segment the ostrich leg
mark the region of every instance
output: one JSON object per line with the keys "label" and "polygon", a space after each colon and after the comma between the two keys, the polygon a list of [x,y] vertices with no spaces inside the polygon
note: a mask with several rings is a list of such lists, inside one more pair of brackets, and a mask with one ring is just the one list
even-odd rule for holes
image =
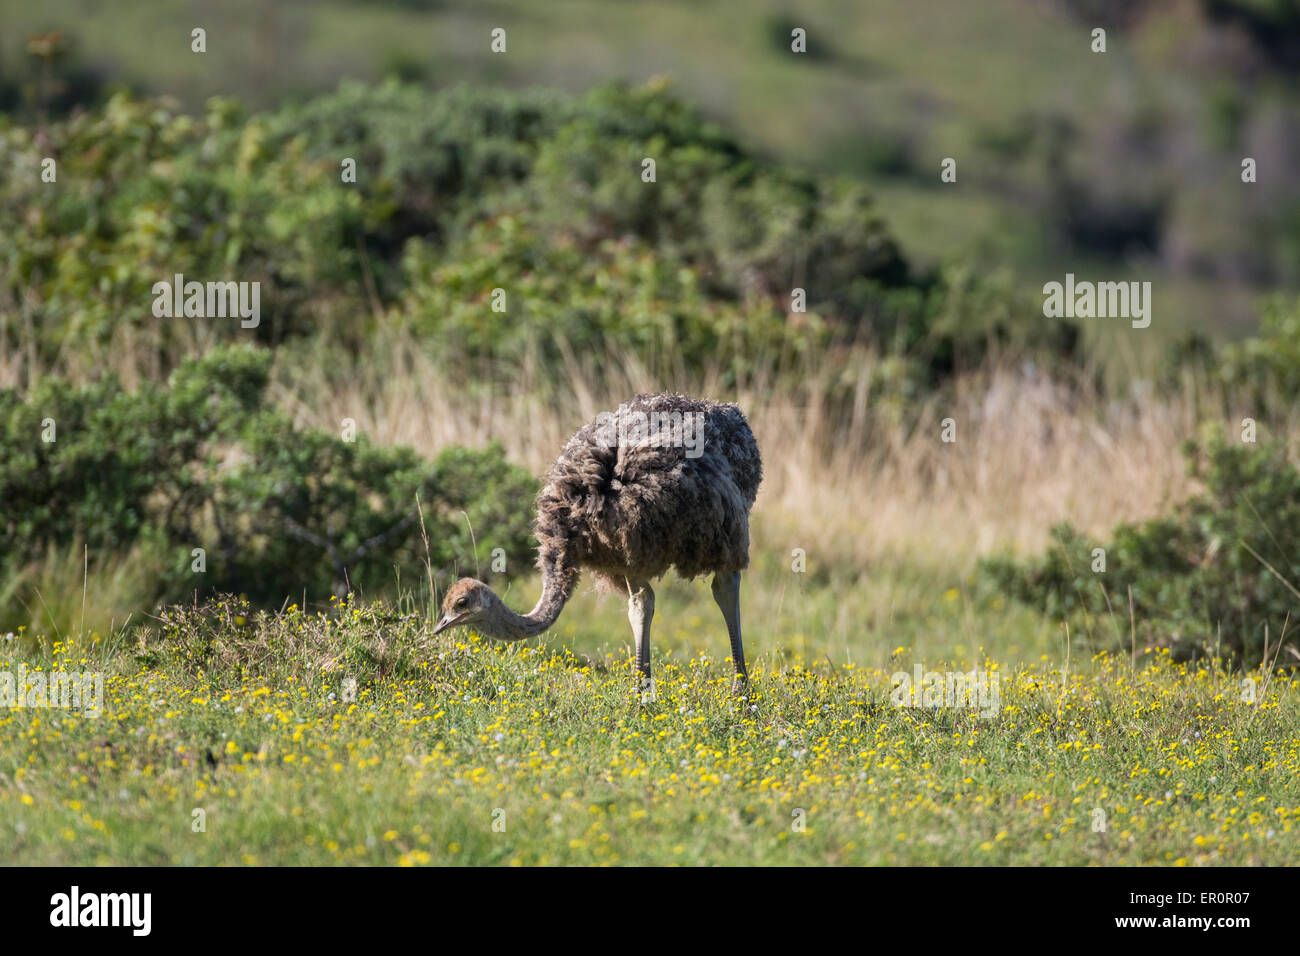
{"label": "ostrich leg", "polygon": [[654,689],[651,674],[650,647],[650,631],[654,610],[654,592],[647,581],[629,585],[628,615],[635,639],[638,690],[643,693],[648,693],[653,700]]}
{"label": "ostrich leg", "polygon": [[739,571],[727,573],[717,573],[712,580],[712,594],[724,617],[728,630],[735,672],[732,689],[734,694],[743,692],[747,684],[747,673],[745,665],[740,622],[739,592],[741,576]]}

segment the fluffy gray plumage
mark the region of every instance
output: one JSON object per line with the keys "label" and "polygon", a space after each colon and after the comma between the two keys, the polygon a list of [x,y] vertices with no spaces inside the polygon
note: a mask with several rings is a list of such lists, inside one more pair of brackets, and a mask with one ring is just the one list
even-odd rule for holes
{"label": "fluffy gray plumage", "polygon": [[679,426],[654,448],[648,436],[636,444],[606,446],[609,426],[598,420],[583,427],[571,438],[548,473],[539,498],[535,533],[541,543],[543,571],[547,554],[565,555],[592,573],[603,586],[626,593],[627,582],[657,579],[671,567],[688,579],[707,572],[744,570],[748,564],[748,517],[761,480],[761,463],[757,445],[742,412],[734,405],[662,394],[637,396],[614,412],[623,421],[633,420],[629,413],[702,414],[705,425],[702,455],[688,458]]}
{"label": "fluffy gray plumage", "polygon": [[[739,679],[745,676],[739,641],[738,574],[748,566],[749,517],[762,477],[761,459],[753,434],[738,406],[670,394],[640,395],[583,427],[570,439],[548,472],[537,501],[535,532],[539,542],[538,566],[543,576],[543,595],[529,615],[514,614],[483,582],[464,578],[448,591],[437,630],[457,624],[470,625],[490,637],[514,641],[542,632],[552,624],[575,589],[582,569],[591,573],[599,586],[628,596],[642,676],[649,678],[648,630],[654,600],[648,583],[673,568],[686,579],[713,572],[713,592],[727,620]],[[691,425],[703,422],[703,443]]]}

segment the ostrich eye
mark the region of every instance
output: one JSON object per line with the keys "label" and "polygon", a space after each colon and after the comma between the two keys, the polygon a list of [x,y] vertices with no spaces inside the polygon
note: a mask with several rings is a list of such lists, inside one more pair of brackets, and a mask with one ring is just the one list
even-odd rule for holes
{"label": "ostrich eye", "polygon": [[456,603],[455,608],[457,610],[464,610],[467,606],[467,599],[461,599]]}

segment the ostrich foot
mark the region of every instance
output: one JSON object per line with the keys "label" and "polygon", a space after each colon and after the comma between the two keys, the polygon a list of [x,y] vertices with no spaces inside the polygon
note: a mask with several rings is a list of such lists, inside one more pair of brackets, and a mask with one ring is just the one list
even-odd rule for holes
{"label": "ostrich foot", "polygon": [[639,676],[638,678],[636,691],[642,704],[647,704],[657,702],[657,690],[653,678],[646,676]]}

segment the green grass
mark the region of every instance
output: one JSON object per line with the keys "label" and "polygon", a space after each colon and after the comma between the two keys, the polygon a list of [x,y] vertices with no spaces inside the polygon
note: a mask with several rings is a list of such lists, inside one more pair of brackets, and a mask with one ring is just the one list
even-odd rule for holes
{"label": "green grass", "polygon": [[[1003,617],[992,609],[952,611],[923,653],[859,641],[852,664],[842,649],[809,636],[804,650],[778,620],[749,615],[754,680],[748,700],[729,695],[730,667],[716,621],[672,584],[658,607],[657,699],[646,703],[633,696],[621,607],[579,596],[550,636],[527,645],[499,646],[465,634],[430,635],[427,615],[380,604],[336,607],[327,613],[256,614],[234,601],[175,611],[131,643],[99,639],[81,647],[15,638],[0,653],[0,668],[101,670],[107,674],[103,716],[24,708],[0,710],[0,862],[7,864],[606,864],[865,864],[1284,864],[1300,850],[1300,683],[1285,676],[1184,668],[1159,652],[1117,657],[1057,653],[1015,663],[989,650],[952,654],[965,626],[996,644]],[[998,669],[1001,707],[989,720],[963,708],[896,708],[889,675],[917,664],[941,672],[940,648],[968,666]],[[814,622],[833,614],[830,592],[806,595]],[[1242,700],[1242,681],[1256,681],[1258,704]],[[603,633],[609,653],[587,652]]]}

